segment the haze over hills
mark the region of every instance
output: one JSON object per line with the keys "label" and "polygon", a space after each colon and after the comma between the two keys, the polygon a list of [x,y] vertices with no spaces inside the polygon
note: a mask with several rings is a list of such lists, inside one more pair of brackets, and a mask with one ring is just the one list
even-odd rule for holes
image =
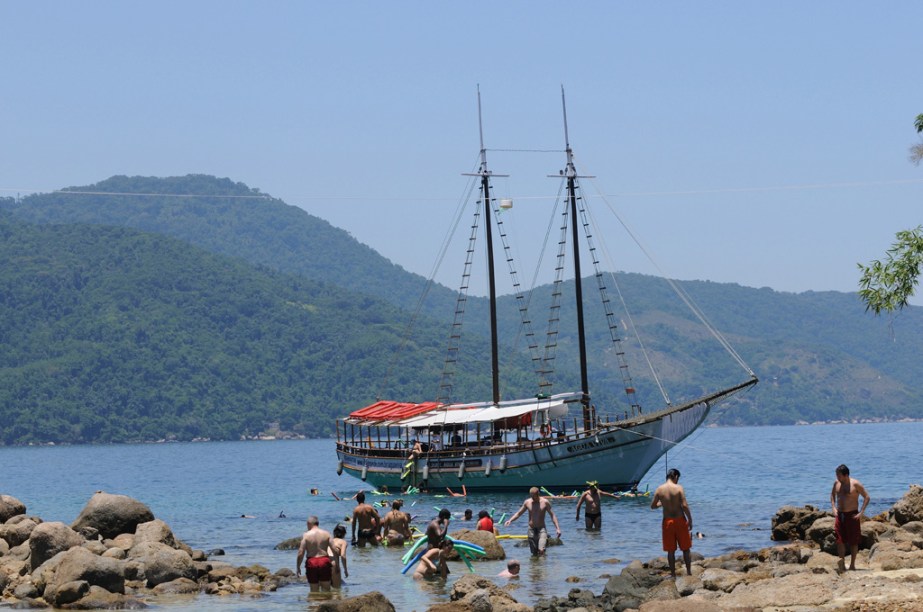
{"label": "haze over hills", "polygon": [[[329,435],[333,418],[372,399],[389,367],[395,399],[432,399],[442,366],[447,318],[454,310],[454,290],[432,286],[421,318],[405,365],[392,366],[381,356],[395,352],[426,280],[391,263],[327,222],[231,180],[194,175],[175,178],[116,177],[74,190],[91,194],[55,193],[0,200],[4,260],[2,294],[0,415],[19,429],[1,428],[4,443],[210,437],[231,438],[278,428],[310,435]],[[835,292],[791,294],[695,280],[681,284],[761,379],[759,386],[716,412],[719,424],[752,424],[923,417],[923,397],[918,384],[923,368],[915,350],[923,338],[920,308],[910,308],[894,320],[892,336],[887,321],[866,315],[856,295]],[[742,381],[742,371],[727,369],[728,358],[677,302],[661,278],[618,273],[619,290],[631,301],[633,319],[674,403],[702,392],[701,380]],[[589,301],[588,334],[593,398],[601,404],[620,400],[621,381],[600,307]],[[475,362],[487,363],[485,299],[470,298],[465,341],[475,344]],[[562,325],[555,391],[577,389],[573,366],[574,342]],[[504,393],[529,396],[533,391],[529,362],[523,354],[504,370],[515,381]],[[504,297],[500,307],[504,343],[522,347],[514,298]],[[488,375],[459,373],[466,400],[488,398]],[[548,291],[538,288],[530,311],[538,324]],[[561,319],[568,320],[573,302],[563,299]],[[643,363],[632,363],[632,372],[644,383]],[[347,359],[337,351],[344,344],[351,348]],[[646,394],[644,404],[653,406],[656,398]]]}

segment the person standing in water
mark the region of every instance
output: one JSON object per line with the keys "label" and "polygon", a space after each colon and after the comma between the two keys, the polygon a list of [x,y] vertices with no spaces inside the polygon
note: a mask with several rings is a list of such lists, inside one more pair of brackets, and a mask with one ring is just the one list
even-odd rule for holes
{"label": "person standing in water", "polygon": [[332,573],[332,561],[328,551],[331,541],[331,534],[319,528],[319,519],[315,516],[310,516],[307,520],[308,530],[304,533],[297,553],[296,570],[296,576],[300,578],[302,561],[306,558],[305,565],[305,573],[311,591],[315,592],[320,590],[329,591],[331,587]]}
{"label": "person standing in water", "polygon": [[667,554],[671,575],[676,578],[675,563],[675,552],[678,545],[682,552],[687,574],[691,576],[691,533],[693,522],[683,487],[677,484],[680,477],[680,471],[672,467],[667,473],[667,481],[656,489],[651,505],[651,509],[663,507],[662,536],[663,549]]}
{"label": "person standing in water", "polygon": [[579,522],[581,506],[586,502],[586,507],[584,512],[585,520],[585,526],[588,531],[599,531],[601,528],[601,512],[600,495],[606,495],[612,497],[617,497],[616,495],[598,490],[598,481],[587,481],[588,488],[580,497],[577,503],[576,510],[576,520]]}
{"label": "person standing in water", "polygon": [[508,526],[528,510],[529,514],[529,523],[528,540],[532,556],[544,556],[548,538],[545,523],[546,514],[550,515],[556,530],[556,536],[560,539],[561,533],[557,518],[552,509],[551,502],[540,496],[540,491],[538,487],[532,487],[529,492],[530,496],[516,513],[505,522],[505,526]]}
{"label": "person standing in water", "polygon": [[[838,568],[841,572],[846,570],[845,561],[846,546],[849,545],[851,557],[849,570],[855,570],[855,562],[861,537],[861,518],[870,500],[869,494],[861,483],[856,479],[850,477],[849,469],[845,464],[841,464],[835,469],[836,477],[831,493],[831,504],[835,517],[835,533],[839,559]],[[860,494],[863,498],[863,503],[860,510],[859,501]]]}
{"label": "person standing in water", "polygon": [[347,558],[348,544],[345,538],[347,532],[345,526],[338,524],[333,531],[333,538],[330,543],[329,552],[333,562],[331,586],[338,589],[342,586],[343,578],[349,578],[347,563]]}

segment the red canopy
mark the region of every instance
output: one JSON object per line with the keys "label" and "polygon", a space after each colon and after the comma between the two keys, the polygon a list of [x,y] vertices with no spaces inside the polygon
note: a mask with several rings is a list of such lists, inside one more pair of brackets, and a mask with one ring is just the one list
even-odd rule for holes
{"label": "red canopy", "polygon": [[389,401],[380,401],[371,405],[352,412],[349,416],[351,418],[375,421],[390,421],[403,419],[427,412],[442,405],[437,402],[412,403]]}

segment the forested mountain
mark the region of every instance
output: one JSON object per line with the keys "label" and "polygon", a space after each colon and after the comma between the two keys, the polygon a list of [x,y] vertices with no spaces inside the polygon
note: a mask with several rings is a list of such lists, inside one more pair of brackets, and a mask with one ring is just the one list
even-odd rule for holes
{"label": "forested mountain", "polygon": [[[215,328],[200,304],[221,302],[249,325],[309,326],[319,334],[312,345],[280,344],[280,330],[206,342],[197,348],[195,368],[210,359],[237,365],[210,371],[209,387],[180,384],[183,391],[164,399],[163,415],[146,415],[137,428],[97,435],[76,416],[57,417],[57,428],[41,424],[41,416],[6,442],[67,438],[68,427],[79,434],[73,440],[229,437],[262,431],[277,421],[282,429],[315,435],[329,432],[331,417],[373,399],[386,370],[392,371],[390,397],[432,400],[442,365],[447,328],[427,321],[417,325],[410,362],[387,364],[380,355],[394,352],[410,316],[396,307],[412,309],[425,283],[327,223],[237,182],[198,175],[170,179],[116,177],[66,194],[59,193],[0,200],[4,230],[23,239],[4,243],[1,261],[32,261],[31,275],[48,277],[43,260],[28,260],[37,245],[48,242],[44,255],[58,271],[37,294],[24,267],[2,267],[0,358],[0,415],[13,410],[21,418],[41,404],[45,414],[72,415],[75,409],[29,396],[36,381],[56,385],[43,355],[50,351],[59,361],[58,340],[82,347],[86,335],[69,333],[120,321],[110,316],[94,322],[117,303],[170,311],[185,334]],[[911,307],[892,322],[867,316],[856,295],[833,292],[793,294],[695,280],[681,284],[760,378],[762,383],[715,414],[719,424],[756,424],[866,419],[923,418],[922,362],[915,352],[923,339],[923,312]],[[744,371],[728,369],[729,358],[677,301],[662,278],[617,273],[620,290],[632,304],[632,318],[674,403],[703,392],[701,381],[741,382]],[[591,301],[587,320],[592,392],[600,405],[622,400],[621,381],[601,309]],[[8,310],[29,307],[33,317],[53,316],[57,299],[48,294],[73,292],[74,268],[91,271],[95,278],[122,275],[101,285],[92,302],[69,314],[53,336],[26,329],[30,323],[17,314],[8,322]],[[563,324],[559,340],[555,391],[576,389],[574,338]],[[476,333],[486,330],[485,300],[470,298],[466,340],[477,345],[473,362],[488,362],[487,344]],[[181,377],[141,376],[130,370],[119,370],[118,382],[152,398]],[[160,266],[168,278],[185,279],[186,301],[168,306],[147,300],[168,297],[148,288]],[[513,297],[500,300],[505,343],[523,348]],[[438,285],[431,290],[425,313],[445,318],[453,312],[454,292]],[[487,398],[489,381],[485,375],[460,371],[461,399]],[[517,360],[505,396],[535,392],[525,356]],[[79,370],[87,386],[94,373],[114,381],[92,351],[70,351],[71,364],[86,356]],[[178,362],[164,339],[160,352],[138,352],[140,372]],[[356,359],[308,359],[305,354],[332,354],[342,336],[355,348]],[[72,389],[72,403],[93,414],[106,399]],[[530,313],[540,333],[547,290],[537,288]],[[238,288],[258,284],[262,301],[241,303]],[[644,362],[631,363],[639,388],[648,388]],[[195,261],[208,262],[209,276],[183,274]],[[135,252],[121,242],[148,245],[127,259],[112,255],[111,249]],[[324,297],[325,308],[303,307],[298,319],[285,304],[310,304]],[[241,363],[259,374],[254,385],[241,384]],[[133,355],[126,335],[114,334],[124,354]],[[565,297],[560,319],[570,320],[573,302]],[[105,350],[107,335],[96,334],[94,351]],[[233,405],[233,418],[209,417]],[[127,228],[174,237],[163,241]],[[32,383],[4,384],[27,373]],[[127,264],[142,266],[147,273],[122,269]],[[645,405],[656,406],[657,397],[643,395]],[[22,293],[13,307],[6,292]],[[153,332],[175,333],[171,327],[154,327]],[[202,430],[209,418],[223,424]],[[214,197],[182,197],[177,194],[202,194]],[[150,318],[144,310],[129,318]],[[330,317],[306,319],[306,312]],[[45,432],[29,439],[30,430]]]}
{"label": "forested mountain", "polygon": [[[423,401],[436,397],[442,361],[444,328],[423,321],[406,343],[406,313],[373,297],[206,252],[175,239],[126,228],[78,225],[32,225],[11,221],[8,214],[0,213],[0,414],[0,443],[95,442],[206,438],[231,439],[277,430],[312,436],[332,435],[335,417],[375,401],[377,393]],[[513,374],[509,393],[531,393],[527,362],[518,356],[504,367]],[[458,384],[481,397],[489,393],[489,376],[459,373]],[[488,350],[483,341],[475,342],[476,353]],[[400,365],[389,358],[400,351]]]}

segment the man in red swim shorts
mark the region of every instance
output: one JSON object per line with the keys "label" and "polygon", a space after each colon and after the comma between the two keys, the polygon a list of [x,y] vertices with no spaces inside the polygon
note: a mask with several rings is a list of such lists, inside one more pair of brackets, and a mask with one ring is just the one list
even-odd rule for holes
{"label": "man in red swim shorts", "polygon": [[331,590],[332,568],[332,561],[328,554],[331,537],[330,533],[318,527],[318,517],[310,516],[307,520],[308,530],[304,533],[299,547],[296,564],[296,576],[301,576],[301,563],[307,557],[305,565],[305,572],[310,589],[313,593],[320,590],[327,591]]}
{"label": "man in red swim shorts", "polygon": [[691,513],[686,500],[683,487],[677,484],[680,477],[680,471],[674,468],[667,471],[667,481],[655,490],[650,509],[663,508],[662,538],[663,542],[663,550],[667,552],[668,560],[671,574],[675,579],[675,552],[678,545],[682,551],[687,574],[691,576],[691,539],[690,534],[693,523]]}
{"label": "man in red swim shorts", "polygon": [[[836,478],[831,493],[831,504],[836,517],[835,524],[835,534],[839,557],[838,568],[841,572],[846,570],[845,561],[845,555],[846,545],[850,546],[851,559],[849,570],[855,570],[855,562],[861,537],[861,518],[870,500],[869,496],[863,485],[856,479],[850,477],[848,468],[844,463],[836,468]],[[859,495],[863,496],[863,503],[860,510],[859,506]]]}

